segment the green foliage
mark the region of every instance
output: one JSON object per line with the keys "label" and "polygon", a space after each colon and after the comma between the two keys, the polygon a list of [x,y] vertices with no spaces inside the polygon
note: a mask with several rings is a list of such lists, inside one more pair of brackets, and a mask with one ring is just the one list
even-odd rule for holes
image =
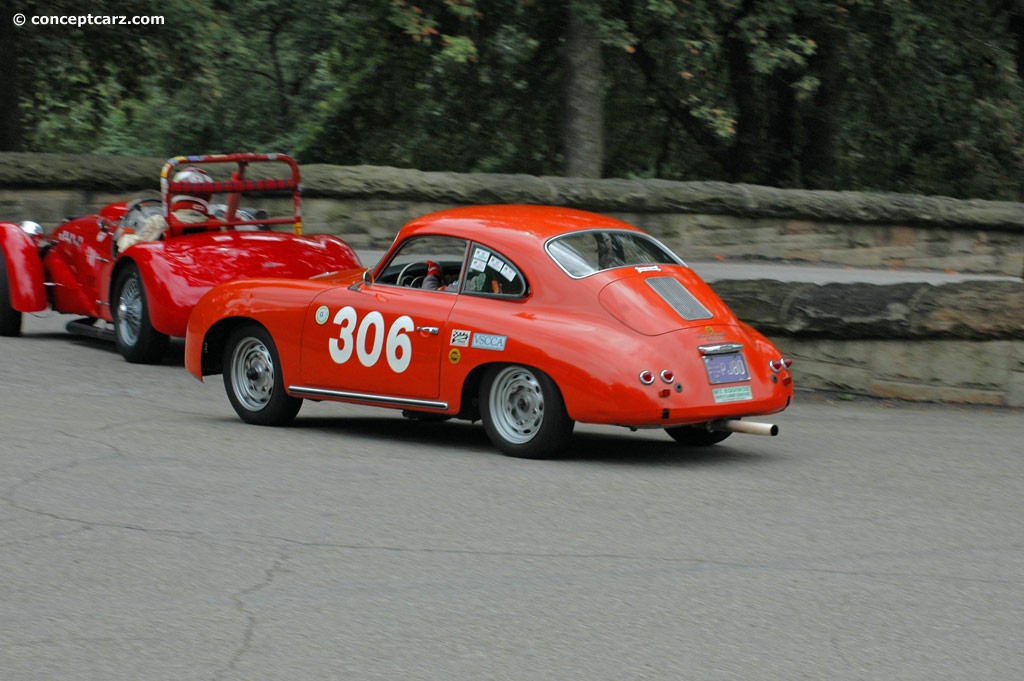
{"label": "green foliage", "polygon": [[[561,174],[561,139],[565,30],[569,11],[595,27],[603,45],[605,176],[740,181],[790,187],[896,191],[1021,200],[1024,183],[1024,88],[1024,8],[1017,2],[931,3],[885,0],[345,0],[137,0],[131,12],[165,16],[161,27],[25,27],[12,33],[16,65],[0,81],[17,90],[25,149],[155,155],[238,150],[283,150],[308,161],[402,166],[433,170]],[[28,14],[82,14],[76,2],[57,0],[48,4],[27,1],[17,10]],[[89,13],[124,15],[123,2],[93,0]]]}

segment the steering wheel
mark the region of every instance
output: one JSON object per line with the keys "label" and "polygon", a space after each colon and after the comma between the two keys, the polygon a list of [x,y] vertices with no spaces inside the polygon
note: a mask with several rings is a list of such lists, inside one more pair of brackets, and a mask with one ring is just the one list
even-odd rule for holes
{"label": "steering wheel", "polygon": [[125,212],[114,231],[112,237],[112,249],[115,256],[117,255],[117,243],[120,237],[124,235],[125,231],[130,228],[134,231],[140,227],[145,218],[152,213],[144,209],[150,207],[155,208],[158,213],[162,208],[162,199],[153,197],[143,197],[132,200],[127,204]]}
{"label": "steering wheel", "polygon": [[406,275],[409,270],[420,265],[425,272],[428,268],[427,261],[414,261],[405,265],[401,270],[397,278],[396,282],[398,286],[406,286],[413,287],[417,286],[417,279],[419,279],[421,284],[424,275],[411,275],[406,279]]}

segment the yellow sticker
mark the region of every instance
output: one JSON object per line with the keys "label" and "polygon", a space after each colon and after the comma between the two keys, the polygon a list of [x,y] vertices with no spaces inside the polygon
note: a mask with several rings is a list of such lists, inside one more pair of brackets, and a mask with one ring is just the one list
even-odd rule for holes
{"label": "yellow sticker", "polygon": [[453,347],[449,352],[448,357],[450,362],[454,364],[459,362],[461,357],[461,353],[459,349]]}

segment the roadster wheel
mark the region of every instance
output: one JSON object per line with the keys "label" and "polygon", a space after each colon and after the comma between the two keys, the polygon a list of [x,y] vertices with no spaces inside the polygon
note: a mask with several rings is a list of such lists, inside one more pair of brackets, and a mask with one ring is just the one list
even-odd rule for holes
{"label": "roadster wheel", "polygon": [[697,447],[710,446],[719,443],[728,437],[733,433],[726,431],[710,431],[702,424],[690,425],[665,428],[666,433],[674,439],[681,445],[687,447]]}
{"label": "roadster wheel", "polygon": [[150,319],[145,288],[137,266],[133,263],[128,263],[118,274],[114,284],[111,311],[114,327],[115,343],[118,351],[128,362],[146,364],[156,363],[163,357],[168,345],[169,337],[153,328]]}
{"label": "roadster wheel", "polygon": [[5,258],[2,249],[0,249],[0,336],[18,336],[21,332],[22,317],[21,312],[14,309],[11,304],[9,283]]}
{"label": "roadster wheel", "polygon": [[223,365],[223,376],[226,393],[234,409],[242,420],[255,425],[277,426],[286,425],[292,421],[301,407],[302,399],[290,396],[285,391],[277,350],[270,333],[263,327],[255,324],[247,324],[231,334],[224,348]]}
{"label": "roadster wheel", "polygon": [[480,390],[480,403],[483,425],[492,443],[506,455],[524,458],[544,458],[554,455],[568,444],[575,423],[567,415],[561,394],[553,380],[541,371],[518,365],[501,365],[489,369],[482,379]]}

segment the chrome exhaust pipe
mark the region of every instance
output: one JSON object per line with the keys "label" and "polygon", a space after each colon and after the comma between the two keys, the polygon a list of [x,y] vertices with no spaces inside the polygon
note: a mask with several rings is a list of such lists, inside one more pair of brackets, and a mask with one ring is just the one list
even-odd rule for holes
{"label": "chrome exhaust pipe", "polygon": [[756,435],[774,436],[778,435],[779,429],[777,425],[773,424],[744,421],[736,419],[722,419],[708,422],[707,427],[709,431],[716,431],[751,434]]}

